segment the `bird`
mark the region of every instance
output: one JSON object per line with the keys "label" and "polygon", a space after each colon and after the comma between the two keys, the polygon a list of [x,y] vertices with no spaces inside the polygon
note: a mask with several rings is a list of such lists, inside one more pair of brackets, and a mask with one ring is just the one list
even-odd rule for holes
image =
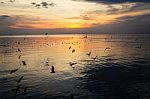
{"label": "bird", "polygon": [[37,3],[33,2],[30,4],[34,5]]}
{"label": "bird", "polygon": [[18,47],[18,52],[22,52],[21,51]]}
{"label": "bird", "polygon": [[73,54],[75,51],[75,49],[73,49],[72,52]]}
{"label": "bird", "polygon": [[20,83],[24,76],[21,76],[18,80],[17,82]]}
{"label": "bird", "polygon": [[106,47],[104,51],[104,52],[109,49],[110,49],[110,47]]}
{"label": "bird", "polygon": [[71,45],[69,48],[70,51],[71,47]]}
{"label": "bird", "polygon": [[25,61],[22,61],[23,65],[23,66],[27,65]]}
{"label": "bird", "polygon": [[93,58],[90,58],[95,60],[97,57],[97,56]]}
{"label": "bird", "polygon": [[91,55],[91,52],[87,53],[85,54],[89,56]]}
{"label": "bird", "polygon": [[11,74],[19,70],[20,69],[13,69],[15,70],[11,70],[10,73]]}
{"label": "bird", "polygon": [[55,73],[54,66],[52,64],[51,69],[51,73]]}
{"label": "bird", "polygon": [[72,66],[78,63],[74,62],[69,62],[70,66]]}
{"label": "bird", "polygon": [[87,38],[87,34],[83,37],[86,38]]}
{"label": "bird", "polygon": [[18,58],[19,60],[21,57],[21,55],[19,55]]}
{"label": "bird", "polygon": [[45,33],[45,35],[48,35],[48,33]]}

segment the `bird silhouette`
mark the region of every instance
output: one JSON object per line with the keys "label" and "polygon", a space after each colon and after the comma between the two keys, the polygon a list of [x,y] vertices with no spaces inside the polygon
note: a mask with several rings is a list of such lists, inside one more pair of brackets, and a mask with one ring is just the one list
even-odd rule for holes
{"label": "bird silhouette", "polygon": [[18,80],[17,82],[20,83],[24,76],[21,76]]}
{"label": "bird silhouette", "polygon": [[87,38],[87,34],[83,37],[86,38]]}
{"label": "bird silhouette", "polygon": [[91,52],[87,53],[85,54],[89,56],[91,55]]}
{"label": "bird silhouette", "polygon": [[75,49],[73,49],[72,52],[73,54],[75,51]]}
{"label": "bird silhouette", "polygon": [[104,52],[109,49],[110,49],[110,47],[106,47],[104,51]]}
{"label": "bird silhouette", "polygon": [[69,62],[70,66],[72,66],[78,63],[74,62]]}
{"label": "bird silhouette", "polygon": [[22,52],[21,51],[18,47],[18,52]]}
{"label": "bird silhouette", "polygon": [[93,58],[90,58],[95,60],[97,57],[97,56]]}
{"label": "bird silhouette", "polygon": [[11,74],[19,70],[20,69],[13,69],[15,70],[11,70],[10,73]]}
{"label": "bird silhouette", "polygon": [[23,65],[23,66],[27,65],[25,61],[22,61]]}
{"label": "bird silhouette", "polygon": [[71,45],[69,48],[70,51],[71,47]]}
{"label": "bird silhouette", "polygon": [[54,66],[52,64],[51,69],[51,73],[55,73]]}

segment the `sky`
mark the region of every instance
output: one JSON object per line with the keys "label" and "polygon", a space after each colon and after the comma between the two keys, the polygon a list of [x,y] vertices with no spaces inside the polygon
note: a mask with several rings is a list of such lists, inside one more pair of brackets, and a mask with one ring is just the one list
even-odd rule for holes
{"label": "sky", "polygon": [[0,35],[4,35],[27,34],[39,34],[46,33],[46,32],[51,34],[64,33],[150,33],[150,28],[149,30],[150,22],[150,0],[0,0]]}

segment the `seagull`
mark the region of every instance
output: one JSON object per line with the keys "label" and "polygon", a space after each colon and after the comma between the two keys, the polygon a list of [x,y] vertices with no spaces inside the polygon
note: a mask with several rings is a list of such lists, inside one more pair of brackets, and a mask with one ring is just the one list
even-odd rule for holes
{"label": "seagull", "polygon": [[30,4],[34,5],[37,3],[33,2]]}
{"label": "seagull", "polygon": [[27,65],[25,61],[22,61],[23,65],[23,66]]}
{"label": "seagull", "polygon": [[18,80],[17,82],[20,83],[24,76],[21,76]]}
{"label": "seagull", "polygon": [[21,51],[18,47],[18,52],[22,52]]}
{"label": "seagull", "polygon": [[20,69],[13,69],[15,70],[11,70],[10,73],[11,74],[19,70]]}
{"label": "seagull", "polygon": [[110,47],[106,47],[104,51],[104,52],[109,49],[110,49]]}
{"label": "seagull", "polygon": [[48,35],[48,33],[45,33],[45,35]]}
{"label": "seagull", "polygon": [[87,53],[85,54],[89,56],[91,55],[91,52]]}
{"label": "seagull", "polygon": [[21,57],[21,55],[19,55],[18,58],[19,60]]}
{"label": "seagull", "polygon": [[73,54],[75,51],[75,49],[73,49],[72,52]]}
{"label": "seagull", "polygon": [[70,62],[70,64],[69,62],[70,66],[72,66],[78,63],[74,62]]}
{"label": "seagull", "polygon": [[95,60],[97,57],[97,56],[93,58],[90,58]]}
{"label": "seagull", "polygon": [[71,45],[69,48],[70,51],[71,47]]}
{"label": "seagull", "polygon": [[53,64],[51,67],[51,73],[55,73]]}

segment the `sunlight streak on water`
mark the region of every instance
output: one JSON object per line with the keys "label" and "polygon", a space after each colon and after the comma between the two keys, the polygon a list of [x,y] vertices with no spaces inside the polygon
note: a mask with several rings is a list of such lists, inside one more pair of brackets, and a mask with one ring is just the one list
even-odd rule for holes
{"label": "sunlight streak on water", "polygon": [[[0,39],[0,96],[3,94],[3,99],[12,97],[16,99],[23,98],[27,98],[31,99],[36,98],[42,99],[49,98],[59,99],[61,98],[66,99],[70,94],[74,94],[75,97],[80,98],[87,99],[87,97],[90,99],[97,99],[101,98],[106,99],[112,99],[112,97],[117,97],[121,98],[122,97],[116,94],[117,92],[122,91],[121,95],[127,93],[131,95],[122,99],[135,98],[136,96],[133,91],[136,89],[134,84],[138,84],[139,82],[148,84],[149,87],[149,78],[150,52],[149,39],[150,35],[146,34],[140,35],[142,34],[137,35],[131,34],[126,35],[114,34],[89,34],[87,39],[82,37],[85,35],[68,35],[35,35],[27,36],[29,35],[15,36],[1,36]],[[11,89],[15,88],[15,86],[28,87],[27,92],[22,91],[15,96]],[[149,89],[145,89],[145,87],[142,87],[146,94],[146,99],[148,99]],[[51,73],[51,65],[54,65],[56,73]],[[10,74],[10,71],[19,67],[19,70],[12,74]],[[15,82],[23,75],[24,76],[23,80],[19,83]],[[113,92],[113,88],[117,88],[122,87],[115,93]],[[70,62],[78,63],[70,67]],[[27,65],[23,66],[22,61],[25,61]],[[91,56],[86,55],[91,51]],[[74,48],[75,52],[71,53]],[[124,87],[127,87],[127,89],[123,90]],[[118,86],[114,83],[118,83],[119,82]],[[138,68],[142,69],[140,72]],[[107,97],[109,93],[111,96]],[[126,81],[128,77],[128,83]],[[145,94],[144,95],[141,93],[144,98]],[[20,48],[21,52],[18,51]],[[71,49],[68,48],[71,46]],[[101,96],[98,95],[101,94]]]}

